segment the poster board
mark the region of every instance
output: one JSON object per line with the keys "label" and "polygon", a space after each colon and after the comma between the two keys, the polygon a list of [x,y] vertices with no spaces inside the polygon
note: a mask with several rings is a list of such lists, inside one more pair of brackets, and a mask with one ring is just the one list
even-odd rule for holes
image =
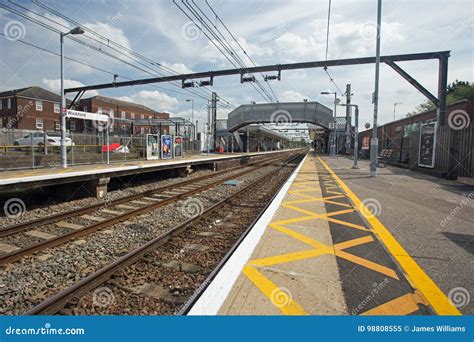
{"label": "poster board", "polygon": [[171,159],[173,155],[173,150],[172,136],[170,135],[162,135],[161,138],[161,158],[164,159]]}
{"label": "poster board", "polygon": [[364,150],[369,150],[370,148],[370,137],[366,136],[362,138],[362,144],[361,149]]}
{"label": "poster board", "polygon": [[157,134],[146,134],[146,160],[155,160],[159,159],[160,153],[160,142],[159,135]]}
{"label": "poster board", "polygon": [[182,157],[182,138],[179,136],[175,136],[174,139],[174,157],[177,158]]}
{"label": "poster board", "polygon": [[436,123],[433,122],[431,123],[422,124],[420,128],[419,154],[418,157],[418,166],[430,168],[434,168],[435,158],[436,131]]}

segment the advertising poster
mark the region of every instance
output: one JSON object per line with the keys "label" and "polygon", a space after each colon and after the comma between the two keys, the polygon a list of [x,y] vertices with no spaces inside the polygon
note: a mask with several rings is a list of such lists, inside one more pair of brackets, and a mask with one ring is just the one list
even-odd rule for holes
{"label": "advertising poster", "polygon": [[172,158],[172,136],[168,135],[163,135],[161,138],[161,158],[164,159],[168,159]]}
{"label": "advertising poster", "polygon": [[369,150],[370,141],[370,137],[363,137],[362,142],[362,144],[361,149],[364,150]]}
{"label": "advertising poster", "polygon": [[182,138],[178,136],[174,138],[174,156],[177,157],[181,157],[182,155]]}
{"label": "advertising poster", "polygon": [[420,130],[420,134],[419,155],[418,164],[419,166],[433,168],[435,160],[435,141],[436,123],[430,123],[421,125]]}
{"label": "advertising poster", "polygon": [[159,135],[155,134],[147,134],[146,137],[146,159],[149,160],[155,160],[159,159]]}

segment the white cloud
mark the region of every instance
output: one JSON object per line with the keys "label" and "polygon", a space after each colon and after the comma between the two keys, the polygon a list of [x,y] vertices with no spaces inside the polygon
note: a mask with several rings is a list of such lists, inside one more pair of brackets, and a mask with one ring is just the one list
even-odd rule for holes
{"label": "white cloud", "polygon": [[[95,23],[88,23],[84,25],[84,26],[117,43],[125,47],[130,49],[130,43],[128,39],[125,35],[122,29],[114,27],[108,23],[97,22]],[[90,43],[95,46],[99,44],[92,41]]]}
{"label": "white cloud", "polygon": [[144,105],[158,111],[170,112],[176,109],[179,103],[177,99],[159,91],[149,91],[143,90],[139,92],[128,96],[116,97],[117,99]]}
{"label": "white cloud", "polygon": [[280,102],[300,102],[304,100],[302,99],[308,99],[308,97],[296,91],[290,90],[286,91],[284,91],[280,94],[279,94],[278,98]]}
{"label": "white cloud", "polygon": [[[49,79],[43,78],[42,81],[44,87],[52,92],[60,94],[60,79]],[[75,80],[68,79],[64,79],[64,88],[67,89],[67,88],[82,87],[85,85],[79,81]],[[99,95],[99,92],[95,90],[85,91],[84,97]]]}
{"label": "white cloud", "polygon": [[184,74],[193,73],[194,71],[187,67],[185,64],[181,63],[173,63],[161,62],[161,66],[162,65],[167,68],[171,69],[180,74]]}

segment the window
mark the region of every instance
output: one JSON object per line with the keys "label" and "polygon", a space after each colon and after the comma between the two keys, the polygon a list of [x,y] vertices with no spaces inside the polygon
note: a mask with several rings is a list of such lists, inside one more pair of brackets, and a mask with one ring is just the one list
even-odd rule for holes
{"label": "window", "polygon": [[43,111],[43,102],[38,100],[36,102],[35,100],[35,105],[36,111]]}
{"label": "window", "polygon": [[109,113],[111,118],[115,117],[114,116],[114,110],[112,109],[110,109]]}
{"label": "window", "polygon": [[143,121],[145,117],[144,114],[141,114],[141,118]]}
{"label": "window", "polygon": [[3,108],[3,99],[0,99],[0,110],[4,109]]}
{"label": "window", "polygon": [[76,124],[75,120],[71,120],[70,125],[70,131],[75,131],[76,129]]}
{"label": "window", "polygon": [[7,101],[7,109],[11,109],[11,98],[8,98]]}
{"label": "window", "polygon": [[121,119],[126,119],[126,112],[125,111],[121,111]]}
{"label": "window", "polygon": [[149,118],[150,119],[154,118],[150,115]]}
{"label": "window", "polygon": [[36,129],[43,129],[43,119],[41,118],[36,118]]}
{"label": "window", "polygon": [[140,127],[140,130],[141,134],[144,134],[144,127]]}
{"label": "window", "polygon": [[59,131],[60,129],[60,122],[58,121],[54,121],[54,127],[55,131]]}
{"label": "window", "polygon": [[54,103],[54,113],[60,113],[60,104],[58,103]]}
{"label": "window", "polygon": [[102,107],[98,107],[97,112],[98,114],[102,114],[103,112]]}
{"label": "window", "polygon": [[135,118],[135,113],[132,112],[131,115],[131,119],[134,120]]}
{"label": "window", "polygon": [[88,106],[84,106],[83,108],[84,112],[87,112],[88,110]]}

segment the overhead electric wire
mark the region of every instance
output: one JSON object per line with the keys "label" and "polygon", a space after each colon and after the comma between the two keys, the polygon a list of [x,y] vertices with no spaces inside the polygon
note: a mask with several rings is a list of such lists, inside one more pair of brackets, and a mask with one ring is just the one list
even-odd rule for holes
{"label": "overhead electric wire", "polygon": [[[226,24],[224,23],[216,12],[209,3],[208,0],[204,0],[213,13],[218,21],[219,21],[226,30],[237,44],[246,56],[255,67],[257,66],[253,59],[250,56],[242,46],[240,43],[233,34],[228,28]],[[277,101],[278,103],[278,99],[273,89],[268,81],[266,81],[266,83]],[[265,78],[263,74],[264,73],[260,73],[263,78]],[[194,3],[194,0],[191,1]],[[216,25],[215,26],[217,29]]]}
{"label": "overhead electric wire", "polygon": [[[209,35],[211,35],[216,38],[216,39],[224,49],[228,52],[230,51],[220,39],[212,30],[207,28],[207,32],[197,24],[195,20],[178,4],[173,0],[173,2],[178,9],[198,28],[201,30],[201,31],[209,40],[221,53],[235,68],[242,68],[242,65],[237,66],[234,61],[230,59],[227,55],[216,43]],[[267,101],[272,99],[266,94],[262,94],[255,86],[252,81],[251,84],[260,95]],[[191,14],[196,17],[199,22],[199,15],[196,16],[192,10]],[[185,5],[189,10],[189,5],[183,1],[183,5]],[[203,23],[206,28],[207,24]],[[232,56],[232,53],[229,54]]]}
{"label": "overhead electric wire", "polygon": [[[220,44],[231,56],[244,71],[247,67],[240,57],[231,45],[220,31],[216,28],[217,33],[219,33],[222,38],[222,40],[215,32],[203,19],[196,11],[188,1],[181,0],[183,4],[189,9],[192,14],[208,31]],[[265,98],[271,102],[273,102],[271,97],[260,84],[257,84],[261,90],[264,94],[257,90],[255,86],[252,81],[251,85]],[[237,68],[235,64],[231,62],[233,66]],[[214,26],[210,20],[208,19],[212,26]],[[216,44],[210,39],[215,46]],[[202,32],[202,29],[198,26],[196,27],[200,28]],[[200,8],[198,9],[202,12]],[[231,59],[227,58],[229,61]],[[221,49],[221,53],[223,53]]]}
{"label": "overhead electric wire", "polygon": [[[193,5],[195,6],[197,10],[202,13],[209,23],[213,26],[215,30],[222,38],[228,47],[227,50],[236,61],[240,65],[242,69],[247,70],[247,65],[239,55],[237,51],[233,48],[231,42],[230,44],[224,35],[219,29],[216,24],[214,24],[211,20],[199,6],[192,0]],[[257,85],[265,94],[270,100],[270,102],[273,102],[271,95],[266,91],[257,79],[254,81]],[[195,14],[195,15],[202,24],[206,25],[206,27],[209,31],[213,30],[205,23],[204,23],[202,18]],[[229,33],[236,43],[243,49],[229,30],[226,28]],[[192,7],[188,0],[182,0],[183,4],[188,5]],[[270,89],[273,93],[276,100],[276,96],[270,85]],[[264,76],[261,72],[262,77],[264,78]],[[222,45],[222,40],[219,40],[221,43]],[[222,22],[219,17],[219,21]],[[213,13],[216,14],[214,10]],[[253,76],[250,72],[249,74]]]}
{"label": "overhead electric wire", "polygon": [[[151,72],[133,64],[114,55],[106,51],[101,48],[98,48],[79,39],[68,35],[68,38],[91,49],[114,59],[124,63],[148,74],[154,76],[158,75]],[[56,28],[30,16],[10,7],[0,4],[0,8],[1,7],[9,11],[49,30],[59,34],[62,32]],[[69,29],[69,27],[49,18],[47,18],[38,13],[26,8],[11,1],[11,3],[32,13],[42,18],[50,21],[58,25]],[[185,89],[190,93],[205,100],[209,100],[206,96],[189,89]],[[147,69],[151,70],[161,76],[164,76],[157,71],[145,65],[144,65]],[[169,83],[181,89],[180,85],[173,82]],[[94,38],[86,36],[86,38],[94,39]],[[119,52],[121,51],[111,48],[116,51]],[[107,47],[112,48],[110,46]],[[126,57],[130,58],[129,56]]]}
{"label": "overhead electric wire", "polygon": [[[331,9],[331,0],[327,0],[329,1],[328,6],[328,13],[327,26],[326,43],[326,47],[325,60],[327,63],[328,58],[329,38],[330,21]],[[329,72],[327,66],[326,66],[323,68],[330,80],[330,83],[331,81],[340,93],[342,97],[344,94],[338,86]]]}

